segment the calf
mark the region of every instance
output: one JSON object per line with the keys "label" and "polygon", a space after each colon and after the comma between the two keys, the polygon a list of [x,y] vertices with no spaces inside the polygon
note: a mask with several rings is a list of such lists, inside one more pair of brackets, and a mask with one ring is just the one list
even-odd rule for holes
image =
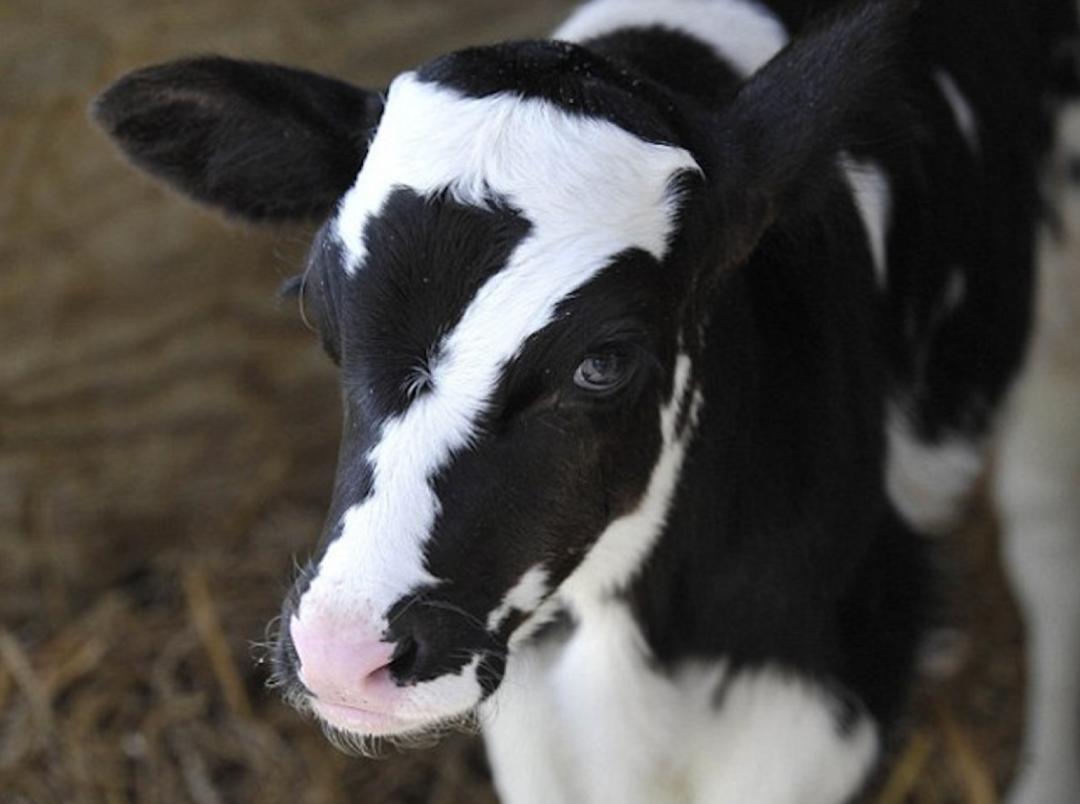
{"label": "calf", "polygon": [[[795,0],[597,0],[584,6],[550,39],[457,51],[398,77],[384,95],[285,67],[211,58],[177,62],[129,74],[99,98],[93,114],[137,164],[199,200],[247,220],[322,219],[297,291],[343,381],[344,431],[336,485],[320,548],[285,602],[275,666],[288,697],[356,748],[373,738],[405,740],[480,716],[500,793],[509,802],[845,802],[861,789],[901,708],[934,607],[926,535],[949,525],[978,475],[1026,349],[1035,263],[1076,259],[1075,221],[1065,221],[1067,183],[1040,199],[1039,170],[1059,165],[1058,111],[1071,84],[1056,79],[1050,54],[1077,26],[1066,0],[928,3],[876,0],[853,5],[819,1],[814,18]],[[1007,539],[1035,638],[1030,749],[1017,801],[1066,802],[1078,790],[1079,516],[1068,479],[1078,463],[1074,420],[1054,462],[1034,447],[1062,411],[1020,399],[1001,483],[1012,526]],[[1051,482],[1031,484],[1033,465]]]}

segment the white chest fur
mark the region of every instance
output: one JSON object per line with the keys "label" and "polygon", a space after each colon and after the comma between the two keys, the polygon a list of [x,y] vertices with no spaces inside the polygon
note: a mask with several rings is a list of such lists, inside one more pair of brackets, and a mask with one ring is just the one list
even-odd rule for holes
{"label": "white chest fur", "polygon": [[506,804],[600,804],[605,802],[665,804],[678,802],[808,804],[844,801],[854,792],[873,763],[879,747],[875,727],[865,718],[845,732],[838,727],[836,703],[818,686],[768,667],[728,678],[723,662],[687,664],[671,675],[655,670],[629,609],[616,602],[590,608],[569,640],[518,651],[511,659],[505,682],[484,711],[485,735],[500,794]]}

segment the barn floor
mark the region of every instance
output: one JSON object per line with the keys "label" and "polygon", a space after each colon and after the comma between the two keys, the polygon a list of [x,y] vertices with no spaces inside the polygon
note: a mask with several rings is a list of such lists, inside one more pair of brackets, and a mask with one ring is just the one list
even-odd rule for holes
{"label": "barn floor", "polygon": [[[545,32],[571,4],[562,0],[505,3],[500,0],[261,0],[98,0],[3,0],[0,17],[0,489],[0,802],[316,803],[419,802],[458,804],[492,801],[476,741],[462,736],[432,750],[390,755],[381,761],[350,759],[333,750],[316,729],[265,691],[259,644],[285,587],[294,559],[311,548],[328,495],[338,434],[338,407],[333,372],[294,311],[275,302],[275,286],[299,266],[307,233],[226,227],[128,170],[86,121],[84,110],[93,93],[127,69],[184,54],[209,51],[290,62],[375,84],[433,54],[466,44]],[[957,671],[922,690],[917,715],[878,796],[880,802],[991,802],[1014,768],[1020,691],[1019,631],[996,565],[992,521],[980,514],[943,559],[967,646]]]}

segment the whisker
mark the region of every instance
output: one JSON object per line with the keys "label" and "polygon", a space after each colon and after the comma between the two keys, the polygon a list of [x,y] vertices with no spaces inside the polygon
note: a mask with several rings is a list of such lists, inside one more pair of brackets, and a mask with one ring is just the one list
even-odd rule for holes
{"label": "whisker", "polygon": [[404,605],[400,611],[398,612],[389,620],[388,625],[392,626],[396,622],[416,603],[419,601],[423,593],[417,592],[410,596],[409,600]]}
{"label": "whisker", "polygon": [[436,600],[424,600],[420,602],[424,606],[436,609],[448,611],[457,614],[486,633],[487,629],[487,625],[476,616],[453,604],[446,601]]}

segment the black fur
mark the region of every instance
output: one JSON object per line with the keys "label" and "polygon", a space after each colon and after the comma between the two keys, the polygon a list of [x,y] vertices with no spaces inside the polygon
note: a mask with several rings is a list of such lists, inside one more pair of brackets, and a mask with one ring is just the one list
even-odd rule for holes
{"label": "black fur", "polygon": [[[656,411],[671,395],[676,354],[687,351],[704,404],[665,529],[642,571],[612,599],[631,608],[662,673],[689,659],[728,660],[736,669],[773,664],[837,690],[841,727],[863,709],[887,726],[898,713],[933,598],[925,545],[884,494],[885,422],[893,406],[925,443],[982,437],[1018,367],[1029,329],[1034,232],[1041,215],[1035,175],[1047,141],[1046,98],[1070,86],[1055,67],[1055,43],[1077,30],[1068,0],[956,2],[767,2],[795,35],[791,45],[746,82],[705,45],[663,28],[619,30],[585,43],[520,42],[453,53],[420,68],[418,77],[476,98],[506,92],[613,122],[645,140],[681,146],[691,152],[705,173],[674,177],[682,206],[677,230],[663,263],[632,249],[561,305],[557,315],[507,366],[472,441],[430,479],[442,507],[425,554],[438,586],[410,591],[394,608],[390,634],[401,648],[392,668],[399,683],[411,684],[461,669],[470,655],[482,655],[486,694],[502,677],[508,636],[527,613],[519,612],[495,635],[483,623],[524,570],[542,564],[555,585],[571,575],[604,527],[639,503],[662,446]],[[98,115],[138,163],[201,199],[252,217],[324,212],[352,182],[381,107],[374,95],[280,68],[209,61],[155,68],[123,80],[101,100]],[[492,198],[484,210],[400,189],[366,230],[367,263],[349,278],[333,236],[318,236],[304,287],[310,313],[342,373],[347,417],[338,480],[324,541],[335,539],[344,510],[370,493],[371,473],[366,457],[382,423],[432,388],[413,381],[485,280],[499,271],[534,225],[506,199]],[[887,274],[879,284],[868,240],[838,161],[841,151],[881,167],[891,190]],[[623,356],[632,374],[618,395],[591,398],[572,383],[574,368],[587,354]],[[938,70],[946,70],[970,100],[979,124],[977,149],[967,143],[938,84]],[[281,672],[296,675],[285,632]],[[566,639],[573,629],[557,628],[542,638]],[[959,281],[963,291],[947,305],[948,289]],[[234,159],[249,146],[262,160]]]}
{"label": "black fur", "polygon": [[279,66],[207,56],[146,68],[123,77],[96,99],[90,112],[135,164],[197,199],[242,218],[274,220],[324,216],[353,182],[366,153],[367,143],[383,111],[381,96],[314,73]]}
{"label": "black fur", "polygon": [[544,40],[517,42],[464,50],[438,58],[419,69],[416,74],[421,80],[446,86],[472,97],[484,97],[500,93],[511,93],[520,97],[544,99],[570,113],[605,119],[648,141],[673,144],[678,137],[672,127],[676,113],[672,97],[624,62],[605,58],[579,45],[567,42]]}
{"label": "black fur", "polygon": [[364,235],[370,270],[358,270],[354,278],[345,278],[336,239],[320,234],[312,251],[312,273],[323,292],[316,292],[309,299],[329,349],[338,355],[346,381],[359,390],[366,418],[374,424],[403,411],[417,394],[431,389],[424,379],[428,366],[438,360],[440,338],[453,329],[483,282],[504,266],[511,253],[530,231],[530,223],[503,201],[492,196],[484,209],[463,205],[450,197],[424,198],[404,187],[391,194],[379,215],[370,222]]}

